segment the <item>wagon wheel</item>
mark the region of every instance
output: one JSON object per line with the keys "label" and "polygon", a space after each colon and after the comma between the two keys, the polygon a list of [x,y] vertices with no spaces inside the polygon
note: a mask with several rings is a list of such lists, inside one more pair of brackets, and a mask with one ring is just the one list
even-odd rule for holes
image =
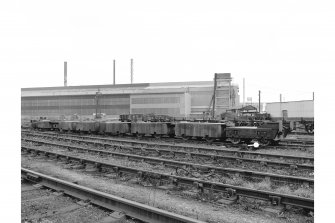
{"label": "wagon wheel", "polygon": [[314,129],[310,126],[306,129],[308,134],[313,134],[314,133]]}
{"label": "wagon wheel", "polygon": [[185,140],[189,140],[189,137],[184,135],[182,135],[182,139]]}
{"label": "wagon wheel", "polygon": [[144,138],[145,136],[145,134],[138,134],[138,138]]}
{"label": "wagon wheel", "polygon": [[250,144],[252,140],[253,139],[244,139],[244,141],[246,144]]}
{"label": "wagon wheel", "polygon": [[233,138],[231,142],[234,144],[239,144],[241,140],[240,138]]}
{"label": "wagon wheel", "polygon": [[273,142],[272,144],[275,146],[278,146],[280,141],[278,140],[274,141]]}
{"label": "wagon wheel", "polygon": [[211,143],[213,143],[214,139],[212,138],[207,137],[205,138],[206,142]]}
{"label": "wagon wheel", "polygon": [[162,137],[160,135],[156,134],[152,134],[153,137],[157,139],[160,139]]}
{"label": "wagon wheel", "polygon": [[264,139],[264,138],[260,140],[260,144],[263,146],[267,146],[270,145],[271,141],[267,139]]}

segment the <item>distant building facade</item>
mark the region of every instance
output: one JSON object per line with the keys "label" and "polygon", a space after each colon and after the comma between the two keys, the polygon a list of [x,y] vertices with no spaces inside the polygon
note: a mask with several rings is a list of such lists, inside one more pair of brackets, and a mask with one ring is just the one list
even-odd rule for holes
{"label": "distant building facade", "polygon": [[[70,116],[74,114],[84,117],[89,117],[99,109],[99,112],[104,113],[108,116],[117,116],[121,114],[144,114],[151,113],[168,115],[176,117],[202,117],[203,113],[208,110],[213,93],[213,81],[201,81],[197,82],[182,82],[160,83],[127,84],[113,85],[100,85],[78,86],[59,87],[21,88],[21,114],[23,118],[46,117],[57,119],[61,116]],[[231,103],[235,105],[239,104],[238,85],[230,85],[230,91]]]}
{"label": "distant building facade", "polygon": [[301,101],[296,101],[280,102],[266,103],[265,107],[265,111],[270,114],[272,118],[276,119],[280,119],[284,118],[287,120],[299,120],[302,118],[305,120],[314,120],[314,101],[312,100],[305,100]]}

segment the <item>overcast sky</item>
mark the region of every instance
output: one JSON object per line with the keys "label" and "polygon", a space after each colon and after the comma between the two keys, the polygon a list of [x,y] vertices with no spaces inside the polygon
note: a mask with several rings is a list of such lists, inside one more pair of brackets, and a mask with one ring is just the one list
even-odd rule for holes
{"label": "overcast sky", "polygon": [[130,83],[130,58],[134,59],[134,83],[188,81],[205,81],[212,80],[216,72],[232,73],[233,82],[240,85],[241,102],[243,94],[243,77],[246,81],[246,97],[252,97],[254,102],[258,100],[258,90],[262,90],[262,101],[278,101],[281,92],[285,101],[294,100],[312,99],[312,93],[315,89],[316,79],[323,75],[323,82],[332,74],[325,66],[334,54],[334,49],[329,47],[329,43],[335,40],[333,8],[316,0],[312,2],[306,1],[152,1],[48,1],[9,1],[0,3],[0,52],[3,74],[6,78],[19,82],[21,87],[63,86],[63,62],[68,60],[68,85],[80,85],[113,84],[113,59],[116,59],[116,80],[117,84]]}
{"label": "overcast sky", "polygon": [[331,113],[335,110],[334,96],[335,10],[332,1],[283,1],[256,0],[234,1],[171,1],[122,0],[118,1],[78,1],[64,0],[50,1],[44,0],[36,1],[0,0],[0,81],[2,121],[1,136],[8,140],[2,140],[2,160],[0,169],[1,175],[9,182],[1,185],[0,196],[7,198],[0,206],[6,216],[0,219],[20,219],[20,202],[19,183],[20,154],[19,150],[21,134],[19,130],[21,109],[20,87],[63,86],[63,63],[68,60],[68,85],[113,84],[113,58],[117,63],[117,83],[130,83],[130,58],[134,58],[134,83],[152,82],[201,81],[212,80],[215,72],[228,72],[232,74],[235,83],[240,84],[240,93],[242,97],[242,79],[246,78],[246,96],[257,100],[258,89],[262,91],[262,101],[278,101],[280,92],[286,101],[293,100],[312,99],[312,91],[316,91],[315,112],[317,118],[315,139],[317,147],[315,154],[317,195],[315,198],[317,222],[326,222],[332,219],[333,206],[330,197],[335,197],[332,159],[335,155],[332,143],[334,120]]}

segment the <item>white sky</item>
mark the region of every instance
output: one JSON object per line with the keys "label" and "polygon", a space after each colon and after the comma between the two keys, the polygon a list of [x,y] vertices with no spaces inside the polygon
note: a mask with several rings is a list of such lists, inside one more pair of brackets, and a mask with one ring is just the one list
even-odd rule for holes
{"label": "white sky", "polygon": [[164,1],[96,1],[42,1],[0,2],[0,29],[2,57],[6,74],[14,78],[20,78],[21,87],[56,86],[63,86],[63,62],[68,60],[68,85],[112,84],[113,80],[113,59],[116,59],[116,83],[130,83],[130,58],[134,58],[134,83],[184,81],[195,81],[212,80],[215,72],[228,72],[232,74],[233,82],[239,84],[242,102],[242,79],[246,77],[246,97],[252,97],[254,102],[258,100],[258,90],[262,90],[262,101],[278,101],[281,92],[285,101],[291,100],[312,99],[312,93],[315,89],[314,79],[322,73],[328,75],[323,65],[329,61],[334,50],[329,48],[327,42],[335,39],[333,11],[325,4],[317,4],[305,1]]}
{"label": "white sky", "polygon": [[0,203],[0,210],[11,210],[1,212],[1,219],[8,219],[12,223],[20,220],[20,184],[19,180],[20,156],[19,148],[20,144],[20,119],[14,117],[20,117],[20,87],[63,86],[63,61],[68,61],[68,85],[112,84],[112,60],[117,59],[117,83],[130,83],[130,58],[134,58],[134,83],[153,82],[192,81],[212,80],[215,72],[231,72],[235,83],[240,84],[240,93],[242,97],[242,79],[246,78],[246,97],[253,97],[253,101],[257,100],[258,89],[262,91],[262,101],[278,101],[281,92],[286,101],[293,100],[311,99],[315,90],[316,141],[315,202],[318,222],[328,222],[333,209],[331,197],[335,197],[333,167],[335,152],[332,144],[335,105],[334,101],[335,9],[331,1],[236,1],[158,1],[73,1],[67,0],[49,1],[45,0],[35,1],[0,0],[0,66],[1,112],[1,135],[5,138],[2,142],[0,175],[6,180],[6,184],[1,184],[0,197],[5,197],[6,201]]}

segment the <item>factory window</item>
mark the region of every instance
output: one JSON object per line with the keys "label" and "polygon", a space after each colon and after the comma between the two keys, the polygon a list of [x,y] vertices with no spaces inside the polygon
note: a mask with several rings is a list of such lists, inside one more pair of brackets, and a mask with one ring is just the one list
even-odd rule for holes
{"label": "factory window", "polygon": [[179,108],[136,108],[132,109],[132,114],[150,114],[150,113],[166,115],[179,115],[180,113],[180,112]]}
{"label": "factory window", "polygon": [[132,98],[132,104],[167,104],[180,103],[180,98],[178,97],[153,97],[151,98]]}

